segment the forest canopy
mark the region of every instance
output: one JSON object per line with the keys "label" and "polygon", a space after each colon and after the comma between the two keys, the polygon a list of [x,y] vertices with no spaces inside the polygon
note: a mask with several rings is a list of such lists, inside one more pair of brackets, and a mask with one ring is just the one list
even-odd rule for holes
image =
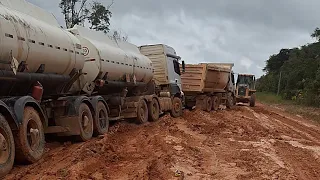
{"label": "forest canopy", "polygon": [[273,55],[266,61],[266,65],[263,70],[267,73],[257,80],[257,90],[263,92],[268,92],[277,93],[278,88],[278,84],[280,77],[280,71],[281,73],[281,78],[279,92],[281,96],[285,99],[293,100],[299,103],[307,105],[315,106],[320,107],[320,41],[319,43],[320,31],[317,27],[314,32],[310,36],[317,39],[317,42],[310,44],[305,45],[301,47],[297,47],[290,49],[281,49],[279,53]]}

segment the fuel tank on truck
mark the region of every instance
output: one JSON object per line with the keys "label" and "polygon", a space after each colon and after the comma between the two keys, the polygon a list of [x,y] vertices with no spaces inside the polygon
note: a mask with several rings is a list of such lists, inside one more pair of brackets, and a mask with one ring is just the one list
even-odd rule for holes
{"label": "fuel tank on truck", "polygon": [[101,32],[94,31],[80,26],[76,26],[70,30],[81,42],[85,58],[85,64],[83,70],[83,74],[80,78],[80,83],[74,83],[74,89],[81,89],[90,94],[94,90],[95,84],[95,80],[102,80],[108,83],[113,84],[122,88],[121,84],[144,83],[146,84],[152,80],[153,76],[153,68],[151,60],[140,53],[138,47],[130,43],[115,39]]}
{"label": "fuel tank on truck", "polygon": [[[80,42],[77,38],[67,31],[59,27],[57,22],[51,14],[23,0],[9,0],[11,1],[0,0],[0,79],[1,87],[0,94],[11,95],[7,91],[14,88],[15,94],[19,95],[20,91],[27,91],[27,88],[23,89],[16,87],[28,87],[39,80],[44,87],[44,92],[49,93],[55,87],[68,80],[70,73],[81,70],[84,65],[84,59]],[[17,80],[19,83],[12,82]],[[17,66],[12,66],[13,63]],[[10,79],[10,82],[5,78]]]}

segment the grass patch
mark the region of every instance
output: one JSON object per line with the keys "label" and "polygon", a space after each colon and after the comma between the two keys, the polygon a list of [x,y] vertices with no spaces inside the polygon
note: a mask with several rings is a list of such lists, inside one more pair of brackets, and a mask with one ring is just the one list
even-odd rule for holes
{"label": "grass patch", "polygon": [[275,95],[277,94],[262,92],[257,92],[256,95],[257,100],[260,102],[267,104],[296,104],[293,101],[281,99],[283,98],[280,96]]}
{"label": "grass patch", "polygon": [[283,109],[290,114],[299,115],[303,117],[314,121],[320,123],[320,108],[309,107],[307,106],[297,104],[295,101],[287,100],[282,99],[282,97],[272,93],[258,92],[257,91],[256,96],[257,100],[262,103],[269,105],[275,106],[279,108]]}

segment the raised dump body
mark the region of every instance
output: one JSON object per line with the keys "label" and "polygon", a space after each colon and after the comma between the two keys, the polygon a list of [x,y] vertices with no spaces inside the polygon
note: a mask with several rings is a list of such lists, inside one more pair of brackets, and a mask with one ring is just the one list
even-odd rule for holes
{"label": "raised dump body", "polygon": [[227,67],[225,66],[220,66],[217,64],[208,64],[202,63],[196,65],[190,64],[186,65],[185,73],[183,73],[181,77],[182,81],[182,85],[183,91],[187,94],[197,93],[216,92],[225,92],[225,88],[227,87],[232,66]]}
{"label": "raised dump body", "polygon": [[209,111],[212,109],[217,110],[220,104],[224,102],[229,107],[234,103],[228,101],[233,100],[234,94],[234,77],[232,71],[233,64],[219,63],[201,63],[199,64],[187,64],[185,67],[185,72],[181,75],[182,83],[182,88],[184,93],[186,97],[186,103],[187,107],[191,107],[197,104],[200,106],[199,108]]}

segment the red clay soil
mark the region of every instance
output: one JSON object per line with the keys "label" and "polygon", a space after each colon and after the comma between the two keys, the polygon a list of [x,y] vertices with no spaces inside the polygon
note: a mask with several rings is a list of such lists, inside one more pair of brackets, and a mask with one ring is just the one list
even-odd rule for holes
{"label": "red clay soil", "polygon": [[94,139],[85,143],[48,143],[46,153],[43,159],[36,164],[16,166],[5,179],[96,179],[135,179],[139,180],[176,179],[274,179],[295,179],[316,180],[320,179],[320,129],[319,125],[297,116],[287,114],[277,109],[259,104],[255,107],[238,106],[233,109],[209,113],[201,111],[185,111],[183,117],[174,119],[169,116],[164,116],[157,122],[138,125],[127,122],[120,122],[111,127],[109,134]]}

